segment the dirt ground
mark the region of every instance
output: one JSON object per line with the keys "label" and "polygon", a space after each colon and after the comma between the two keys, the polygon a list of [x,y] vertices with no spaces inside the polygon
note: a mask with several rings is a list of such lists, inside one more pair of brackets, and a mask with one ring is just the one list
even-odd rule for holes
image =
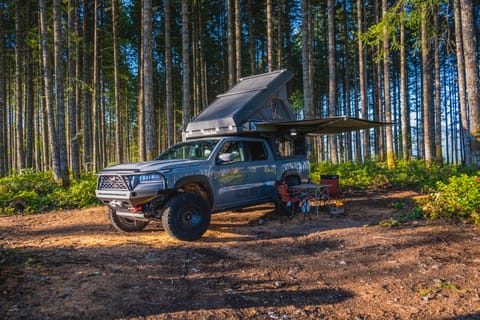
{"label": "dirt ground", "polygon": [[0,261],[0,319],[356,319],[480,319],[480,227],[442,222],[414,221],[395,228],[378,227],[378,223],[399,213],[391,204],[415,196],[414,192],[393,192],[350,196],[345,203],[346,216],[331,217],[324,209],[304,223],[298,218],[282,225],[270,205],[213,215],[211,226],[202,239],[192,243],[176,241],[168,237],[160,224],[150,224],[142,233],[124,234],[115,231],[108,221],[106,207],[33,215],[0,217],[0,243],[4,248]]}

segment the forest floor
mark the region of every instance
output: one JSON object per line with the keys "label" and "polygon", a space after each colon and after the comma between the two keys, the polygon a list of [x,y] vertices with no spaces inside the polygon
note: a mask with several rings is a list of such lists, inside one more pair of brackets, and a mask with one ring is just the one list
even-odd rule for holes
{"label": "forest floor", "polygon": [[399,213],[391,204],[400,201],[409,204],[415,192],[389,192],[385,193],[369,193],[348,197],[345,203],[346,216],[331,217],[324,209],[310,221],[294,219],[282,225],[270,205],[213,215],[210,228],[201,240],[190,243],[173,240],[163,231],[161,224],[150,224],[142,233],[126,234],[115,231],[108,221],[106,207],[28,215],[5,216],[0,218],[0,319],[359,319],[480,319],[480,227],[436,221],[413,221],[394,228],[379,227],[378,223]]}

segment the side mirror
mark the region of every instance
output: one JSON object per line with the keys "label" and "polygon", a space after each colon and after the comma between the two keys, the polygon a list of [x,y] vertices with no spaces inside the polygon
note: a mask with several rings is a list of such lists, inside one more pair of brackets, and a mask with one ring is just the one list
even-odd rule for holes
{"label": "side mirror", "polygon": [[218,161],[217,161],[219,164],[226,163],[233,161],[234,157],[235,156],[231,153],[220,153],[218,157]]}

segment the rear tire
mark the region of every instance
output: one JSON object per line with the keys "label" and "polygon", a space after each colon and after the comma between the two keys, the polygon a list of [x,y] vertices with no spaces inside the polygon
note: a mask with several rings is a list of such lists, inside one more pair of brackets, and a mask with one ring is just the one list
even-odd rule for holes
{"label": "rear tire", "polygon": [[183,193],[179,193],[168,201],[162,216],[162,220],[163,226],[169,235],[174,238],[183,241],[194,241],[199,239],[205,233],[209,226],[210,222],[210,210],[206,202],[199,194],[191,192],[187,192]]}
{"label": "rear tire", "polygon": [[119,216],[116,214],[116,210],[109,208],[109,217],[113,226],[118,230],[124,232],[134,232],[143,230],[148,224],[150,222],[146,221],[142,221],[134,219],[127,218]]}

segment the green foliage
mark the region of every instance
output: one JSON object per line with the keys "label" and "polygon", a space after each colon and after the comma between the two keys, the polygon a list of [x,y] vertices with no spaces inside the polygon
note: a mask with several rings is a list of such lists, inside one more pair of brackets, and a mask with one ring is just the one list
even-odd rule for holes
{"label": "green foliage", "polygon": [[390,228],[398,227],[402,224],[399,221],[393,218],[389,218],[391,219],[383,220],[378,224],[379,227]]}
{"label": "green foliage", "polygon": [[472,175],[476,174],[476,169],[453,165],[430,164],[424,161],[415,160],[411,161],[400,160],[395,163],[394,169],[388,169],[386,162],[368,162],[363,164],[348,162],[335,165],[329,163],[311,164],[311,179],[316,183],[320,182],[321,175],[329,175],[334,174],[340,176],[340,186],[345,189],[358,190],[371,190],[378,191],[391,189],[396,190],[415,190],[421,192],[428,192],[436,190],[437,182],[447,182],[449,177],[465,174]]}
{"label": "green foliage", "polygon": [[448,183],[438,182],[437,187],[438,192],[430,194],[423,202],[423,209],[425,216],[431,219],[436,219],[443,218],[457,220],[476,224],[480,224],[480,181],[475,177],[471,177],[464,174],[449,178]]}
{"label": "green foliage", "polygon": [[55,183],[52,172],[41,172],[27,171],[20,174],[16,174],[0,179],[0,213],[13,213],[17,212],[28,213],[47,211],[59,208],[81,208],[99,204],[95,197],[96,177],[92,174],[84,174],[79,182],[73,182],[71,186],[67,188],[62,188]]}
{"label": "green foliage", "polygon": [[413,221],[420,220],[424,218],[424,213],[422,208],[418,207],[414,207],[414,208],[410,210],[406,213],[399,214],[397,217],[397,220],[402,223],[408,222],[409,221]]}

